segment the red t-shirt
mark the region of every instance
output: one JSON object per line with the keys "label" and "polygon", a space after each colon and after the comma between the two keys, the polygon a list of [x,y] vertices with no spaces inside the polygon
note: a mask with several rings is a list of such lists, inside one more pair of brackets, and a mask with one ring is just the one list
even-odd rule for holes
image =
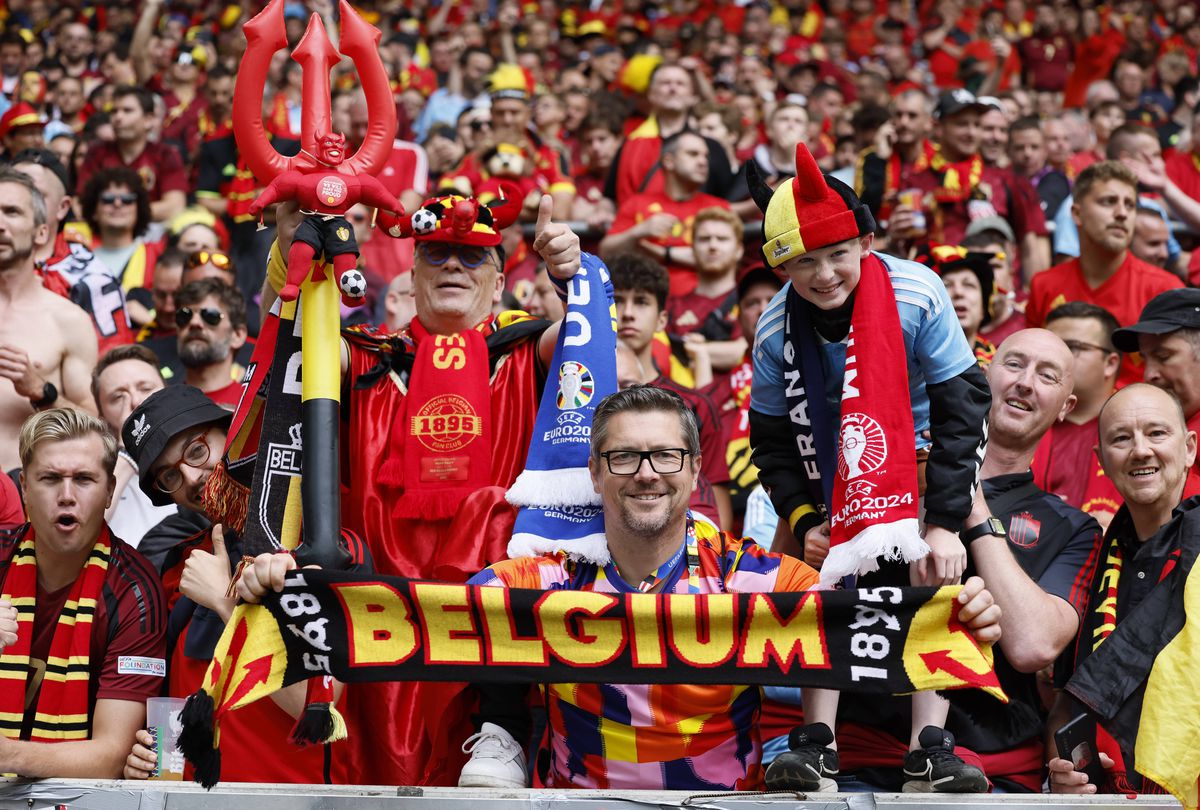
{"label": "red t-shirt", "polygon": [[1193,199],[1200,200],[1200,156],[1194,151],[1187,152],[1176,152],[1166,159],[1165,166],[1167,176],[1185,193]]}
{"label": "red t-shirt", "polygon": [[181,191],[186,193],[189,189],[187,175],[178,151],[171,147],[155,142],[148,142],[143,150],[130,164],[124,161],[115,143],[101,141],[92,146],[88,151],[80,170],[77,186],[78,193],[82,194],[89,179],[100,169],[124,166],[135,170],[140,176],[152,202],[159,201],[166,191]]}
{"label": "red t-shirt", "polygon": [[232,381],[227,385],[218,389],[204,392],[206,396],[218,405],[229,406],[234,408],[238,405],[243,389],[242,384],[237,381]]}
{"label": "red t-shirt", "polygon": [[[609,230],[609,234],[620,234],[658,213],[668,213],[677,217],[679,222],[668,236],[649,239],[651,243],[669,248],[688,247],[692,245],[694,219],[697,213],[705,208],[716,207],[727,210],[731,207],[727,201],[701,192],[684,201],[673,200],[663,191],[652,191],[633,195],[620,204],[613,222]],[[672,263],[666,265],[670,278],[670,297],[683,295],[692,291],[696,285],[695,271],[693,267]]]}
{"label": "red t-shirt", "polygon": [[[118,538],[112,536],[110,560],[101,596],[97,601],[89,651],[89,706],[92,710],[99,699],[125,700],[140,703],[161,693],[166,675],[165,646],[165,608],[163,594],[157,573],[147,560]],[[43,673],[50,646],[72,584],[49,594],[38,585],[30,662],[38,662],[37,671]],[[3,585],[11,559],[28,528],[24,527],[0,534],[0,589]],[[40,676],[34,675],[33,682],[27,684],[29,707],[23,722],[22,739],[29,737],[41,684]]]}
{"label": "red t-shirt", "polygon": [[1104,474],[1094,450],[1098,442],[1098,422],[1094,419],[1079,425],[1066,421],[1055,423],[1039,442],[1032,465],[1035,483],[1044,490],[1061,498],[1070,505],[1089,513],[1099,511],[1116,512],[1123,500],[1110,479]]}
{"label": "red t-shirt", "polygon": [[[995,213],[1008,221],[1016,234],[1034,233],[1040,235],[1048,234],[1045,218],[1037,192],[1027,178],[1019,177],[1010,171],[984,165],[975,188],[991,205]],[[973,219],[970,207],[977,201],[965,199],[939,202],[934,210],[926,212],[933,229],[930,237],[941,244],[958,244],[963,240],[967,227]],[[929,168],[913,175],[913,187],[926,192],[934,192],[942,187],[943,175]],[[926,199],[932,199],[928,193]]]}
{"label": "red t-shirt", "polygon": [[[428,191],[428,161],[424,149],[417,144],[397,139],[387,162],[377,176],[381,184],[398,199],[405,190],[413,190],[424,197]],[[410,239],[397,239],[389,237],[383,229],[377,229],[372,232],[372,239],[360,244],[360,254],[366,266],[386,283],[390,283],[397,275],[411,270],[413,266],[414,241]]]}
{"label": "red t-shirt", "polygon": [[1093,164],[1098,162],[1102,159],[1095,151],[1088,149],[1074,154],[1068,161],[1068,176],[1072,180],[1080,174],[1084,170]]}
{"label": "red t-shirt", "polygon": [[700,473],[688,507],[703,514],[719,526],[719,517],[713,485],[726,485],[730,482],[729,469],[725,456],[727,443],[723,423],[718,409],[709,396],[696,390],[681,386],[667,377],[661,375],[649,384],[656,387],[675,392],[691,407],[697,418],[700,435],[700,444],[702,457]]}
{"label": "red t-shirt", "polygon": [[[682,335],[697,331],[716,310],[732,295],[736,296],[736,292],[732,290],[713,297],[702,295],[694,291],[681,296],[670,296],[667,301],[666,310],[668,317],[668,333]],[[740,327],[733,315],[735,309],[730,306],[721,321],[728,334],[727,338],[708,337],[711,339],[732,339],[741,336]]]}
{"label": "red t-shirt", "polygon": [[[1102,307],[1110,312],[1122,326],[1129,326],[1137,321],[1145,305],[1158,293],[1184,286],[1178,278],[1162,269],[1140,260],[1127,250],[1125,260],[1113,275],[1097,287],[1092,288],[1084,278],[1079,258],[1073,258],[1038,274],[1032,278],[1029,298],[1026,307],[1026,320],[1030,327],[1043,326],[1048,313],[1059,305],[1071,301],[1082,301]],[[1142,380],[1143,372],[1141,357],[1135,353],[1124,355],[1117,385],[1125,385]]]}
{"label": "red t-shirt", "polygon": [[1025,74],[1030,77],[1034,90],[1061,92],[1064,88],[1073,63],[1073,47],[1069,38],[1061,34],[1054,34],[1048,36],[1034,35],[1022,41],[1019,45],[1020,55],[1025,68]]}
{"label": "red t-shirt", "polygon": [[979,334],[984,338],[997,347],[1008,337],[1027,327],[1027,318],[1024,312],[1016,310],[1002,323],[998,325],[990,324],[986,327],[981,329]]}
{"label": "red t-shirt", "polygon": [[9,475],[0,473],[0,528],[9,528],[19,526],[25,522],[22,500],[15,483]]}

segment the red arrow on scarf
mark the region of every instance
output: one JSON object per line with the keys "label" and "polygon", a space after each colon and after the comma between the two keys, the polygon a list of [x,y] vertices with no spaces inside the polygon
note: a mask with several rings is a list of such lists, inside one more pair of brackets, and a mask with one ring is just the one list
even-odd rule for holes
{"label": "red arrow on scarf", "polygon": [[[217,713],[223,713],[233,706],[255,686],[261,683],[266,683],[270,676],[273,654],[269,654],[258,659],[246,663],[242,668],[246,674],[237,684],[228,698],[224,700],[216,710]],[[248,623],[243,617],[237,626],[231,640],[227,657],[235,661],[244,647],[248,632]]]}
{"label": "red arrow on scarf", "polygon": [[968,684],[979,686],[999,686],[998,681],[993,671],[982,673],[975,672],[951,655],[951,651],[947,649],[918,654],[931,674],[940,670]]}
{"label": "red arrow on scarf", "polygon": [[247,663],[242,667],[246,674],[239,682],[228,699],[224,701],[217,711],[222,713],[228,710],[257,685],[268,681],[271,671],[271,665],[274,654],[269,654],[263,657]]}

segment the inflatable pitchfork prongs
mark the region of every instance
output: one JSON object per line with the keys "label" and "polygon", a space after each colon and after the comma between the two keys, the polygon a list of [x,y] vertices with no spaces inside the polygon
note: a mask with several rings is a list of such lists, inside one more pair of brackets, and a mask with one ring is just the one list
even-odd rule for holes
{"label": "inflatable pitchfork prongs", "polygon": [[[273,55],[287,46],[283,0],[272,0],[267,6],[244,26],[247,43],[235,88],[233,129],[240,152],[261,185],[265,185],[280,174],[294,168],[295,158],[283,156],[276,151],[267,138],[261,115],[267,75]],[[375,174],[381,170],[390,152],[396,129],[396,112],[387,76],[379,56],[380,31],[362,19],[345,0],[340,1],[341,22],[340,52],[351,59],[358,71],[368,106],[369,123],[367,135],[357,152],[338,170],[346,174]],[[301,112],[301,146],[309,155],[317,154],[317,136],[331,131],[331,109],[329,70],[340,60],[317,14],[313,14],[304,36],[291,56],[303,67],[303,106]]]}
{"label": "inflatable pitchfork prongs", "polygon": [[[305,215],[348,228],[340,216],[359,192],[346,193],[346,183],[336,180],[336,175],[361,175],[360,183],[371,185],[390,154],[396,131],[396,113],[388,80],[379,55],[380,32],[363,20],[345,0],[341,0],[341,53],[350,58],[359,72],[368,105],[369,129],[356,154],[322,169],[320,141],[332,135],[330,71],[340,60],[317,13],[312,15],[306,32],[291,56],[302,68],[301,148],[305,154],[296,159],[280,155],[267,139],[262,120],[263,100],[267,73],[274,53],[288,45],[283,14],[284,0],[273,0],[244,27],[248,43],[234,93],[234,133],[241,153],[260,184],[271,189],[283,173],[323,174],[331,187],[340,187],[344,204],[322,211],[307,211]],[[329,568],[345,568],[351,560],[338,541],[341,532],[338,441],[340,421],[340,319],[338,285],[327,275],[289,266],[288,279],[299,276],[299,300],[302,337],[302,543],[295,551],[298,562]],[[391,195],[380,186],[373,199]],[[295,306],[282,299],[279,306]]]}

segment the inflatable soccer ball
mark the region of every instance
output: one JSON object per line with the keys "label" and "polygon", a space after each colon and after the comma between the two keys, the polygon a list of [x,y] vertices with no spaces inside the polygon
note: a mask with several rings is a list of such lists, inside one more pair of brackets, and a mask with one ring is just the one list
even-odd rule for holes
{"label": "inflatable soccer ball", "polygon": [[417,234],[424,235],[432,232],[437,228],[438,220],[436,215],[424,207],[415,211],[411,219],[413,231]]}
{"label": "inflatable soccer ball", "polygon": [[339,288],[344,295],[354,298],[364,298],[367,288],[366,280],[362,273],[356,269],[351,269],[342,273],[339,282]]}

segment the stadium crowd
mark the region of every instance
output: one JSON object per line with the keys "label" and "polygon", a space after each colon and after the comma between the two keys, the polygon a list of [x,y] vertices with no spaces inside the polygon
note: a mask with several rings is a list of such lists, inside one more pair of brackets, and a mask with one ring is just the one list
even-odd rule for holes
{"label": "stadium crowd", "polygon": [[[1181,0],[864,0],[533,2],[510,0],[363,0],[354,7],[383,33],[379,48],[399,122],[379,183],[411,213],[518,196],[515,223],[479,220],[467,237],[440,218],[414,239],[393,238],[363,203],[347,212],[367,293],[342,299],[343,515],[354,565],[383,574],[497,586],[679,593],[804,589],[843,580],[834,492],[851,475],[829,461],[849,439],[839,413],[857,372],[908,421],[859,427],[863,441],[914,442],[923,560],[884,564],[863,586],[963,585],[962,618],[980,641],[992,641],[1009,705],[925,694],[901,701],[798,688],[550,686],[518,691],[427,683],[335,684],[351,740],[300,749],[288,740],[306,697],[290,688],[229,718],[222,733],[226,781],[738,790],[1162,792],[1137,771],[1133,748],[1085,711],[1092,684],[1113,676],[1121,620],[1178,629],[1184,617],[1163,595],[1200,554],[1200,467],[1200,12]],[[195,692],[237,598],[257,600],[295,564],[286,554],[242,562],[240,538],[217,522],[205,489],[218,468],[253,349],[285,279],[285,262],[303,216],[293,205],[251,208],[261,188],[233,139],[233,93],[255,3],[155,0],[127,4],[9,0],[0,11],[0,465],[0,771],[35,777],[148,777],[156,764],[143,701]],[[567,295],[585,250],[604,260],[614,289],[619,392],[597,411],[589,462],[614,562],[584,570],[561,559],[505,560],[515,512],[502,498],[523,468]],[[393,510],[393,502],[419,503],[414,471],[435,458],[420,450],[403,417],[447,386],[491,407],[455,510]],[[272,146],[287,156],[300,151],[303,72],[285,49],[271,61],[261,115]],[[370,105],[346,58],[332,69],[331,122],[351,155],[369,135]],[[1054,732],[1080,715],[1095,728],[1106,778],[1096,785],[1055,747]],[[341,13],[331,0],[286,0],[282,17],[293,49],[314,15],[334,33]],[[463,375],[451,381],[420,347],[465,334]],[[1145,679],[1145,650],[1126,649],[1124,660]]]}

